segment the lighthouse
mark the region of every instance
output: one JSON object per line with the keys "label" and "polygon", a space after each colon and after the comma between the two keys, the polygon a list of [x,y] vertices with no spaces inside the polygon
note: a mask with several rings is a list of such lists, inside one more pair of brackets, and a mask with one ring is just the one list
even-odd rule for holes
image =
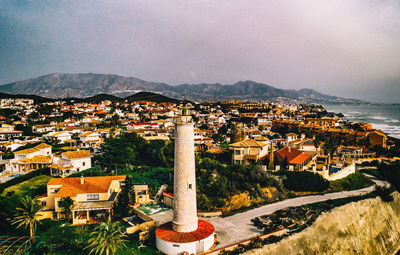
{"label": "lighthouse", "polygon": [[156,244],[158,249],[165,254],[196,254],[209,250],[214,244],[214,229],[213,225],[203,220],[199,220],[197,216],[196,193],[195,161],[194,142],[194,124],[191,117],[189,107],[181,107],[178,115],[175,120],[175,142],[174,165],[174,190],[173,217],[172,221],[159,226],[156,230]]}
{"label": "lighthouse", "polygon": [[175,125],[175,142],[174,165],[174,187],[173,230],[177,232],[191,232],[197,229],[198,225],[196,197],[195,161],[194,146],[194,130],[193,126],[194,124],[191,118],[189,109],[185,107],[181,109],[181,114],[176,118]]}

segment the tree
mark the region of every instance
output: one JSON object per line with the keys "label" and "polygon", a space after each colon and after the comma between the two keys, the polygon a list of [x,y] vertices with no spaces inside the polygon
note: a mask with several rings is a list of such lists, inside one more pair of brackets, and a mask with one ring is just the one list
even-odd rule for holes
{"label": "tree", "polygon": [[400,162],[398,161],[396,161],[389,164],[383,163],[382,163],[378,165],[378,170],[380,174],[384,179],[388,180],[397,191],[400,191]]}
{"label": "tree", "polygon": [[24,125],[20,124],[16,124],[18,125],[15,125],[15,130],[23,131],[23,136],[31,136],[33,135],[32,126]]}
{"label": "tree", "polygon": [[34,111],[28,115],[29,120],[35,121],[36,120],[40,117],[38,112]]}
{"label": "tree", "polygon": [[132,205],[135,203],[134,198],[135,200],[134,192],[131,180],[130,180],[129,176],[127,176],[125,182],[125,184],[121,191],[118,195],[117,203],[115,209],[119,214],[124,217],[128,215],[130,210],[130,205]]}
{"label": "tree", "polygon": [[274,155],[272,145],[271,147],[271,151],[269,159],[268,168],[269,170],[273,170],[275,169],[274,160]]}
{"label": "tree", "polygon": [[321,134],[317,134],[317,136],[316,134],[314,138],[313,142],[314,140],[314,145],[316,148],[317,149],[319,148],[321,144],[324,139],[324,138]]}
{"label": "tree", "polygon": [[224,134],[217,132],[219,133],[214,134],[212,137],[215,143],[219,145],[220,145],[227,142],[226,136]]}
{"label": "tree", "polygon": [[114,114],[111,119],[111,125],[112,127],[116,127],[119,126],[120,120],[120,118],[118,114]]}
{"label": "tree", "polygon": [[29,226],[30,233],[30,237],[33,241],[34,239],[37,222],[39,222],[38,217],[42,215],[38,214],[42,207],[39,202],[39,201],[30,197],[22,197],[20,206],[16,208],[17,213],[16,213],[15,217],[12,221],[12,224],[16,224],[18,228],[22,226],[26,228]]}
{"label": "tree", "polygon": [[126,247],[125,243],[125,239],[127,236],[123,231],[119,223],[120,222],[114,222],[106,221],[108,222],[103,222],[98,225],[90,235],[89,244],[86,248],[90,250],[89,254],[103,254],[104,251],[106,255],[112,254],[116,254],[119,249]]}
{"label": "tree", "polygon": [[72,211],[72,207],[74,203],[74,201],[70,198],[72,197],[64,197],[60,199],[59,206],[61,209],[61,213],[64,214],[65,217],[68,221],[71,217]]}
{"label": "tree", "polygon": [[125,165],[130,165],[138,161],[137,156],[141,153],[146,142],[143,138],[139,137],[136,133],[132,132],[133,133],[125,133],[115,138],[107,138],[103,144],[102,144],[98,154],[95,157],[95,161],[101,165],[109,169],[113,169]]}
{"label": "tree", "polygon": [[282,171],[283,170],[287,170],[287,169],[289,165],[288,159],[286,155],[283,161],[282,161],[280,165]]}
{"label": "tree", "polygon": [[372,147],[371,150],[375,152],[376,152],[377,156],[385,155],[387,152],[387,150],[381,146],[380,145],[376,145]]}
{"label": "tree", "polygon": [[332,139],[332,138],[325,142],[325,144],[323,146],[324,151],[332,157],[333,154],[336,150],[339,144],[340,143],[336,140],[338,139]]}
{"label": "tree", "polygon": [[145,144],[143,148],[143,152],[140,156],[142,162],[149,165],[156,166],[160,166],[169,167],[173,166],[174,152],[174,145],[171,141],[155,140],[149,142]]}

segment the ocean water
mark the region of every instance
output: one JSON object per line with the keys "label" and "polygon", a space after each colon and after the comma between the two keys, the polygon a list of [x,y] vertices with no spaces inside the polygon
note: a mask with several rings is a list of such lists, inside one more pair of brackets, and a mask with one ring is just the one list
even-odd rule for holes
{"label": "ocean water", "polygon": [[354,122],[364,122],[372,124],[373,128],[380,129],[390,136],[400,139],[400,105],[372,105],[366,104],[364,105],[324,105],[325,109],[330,112],[342,113],[347,120]]}

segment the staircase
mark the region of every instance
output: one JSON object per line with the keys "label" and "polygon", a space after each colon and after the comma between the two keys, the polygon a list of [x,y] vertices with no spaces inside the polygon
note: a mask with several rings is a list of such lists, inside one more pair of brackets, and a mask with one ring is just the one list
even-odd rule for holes
{"label": "staircase", "polygon": [[163,193],[167,189],[168,185],[167,184],[163,184],[159,189],[155,197],[154,198],[154,204],[158,204],[159,203]]}

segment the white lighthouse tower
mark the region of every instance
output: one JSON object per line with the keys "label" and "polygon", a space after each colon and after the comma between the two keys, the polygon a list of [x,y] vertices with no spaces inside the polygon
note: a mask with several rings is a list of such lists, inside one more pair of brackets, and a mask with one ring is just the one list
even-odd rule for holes
{"label": "white lighthouse tower", "polygon": [[212,224],[202,220],[198,220],[197,216],[196,193],[195,161],[194,142],[194,124],[191,117],[189,108],[182,107],[178,116],[175,121],[175,144],[174,167],[174,192],[173,215],[173,220],[156,228],[156,244],[158,249],[166,254],[194,254],[206,251],[214,245],[214,228]]}

